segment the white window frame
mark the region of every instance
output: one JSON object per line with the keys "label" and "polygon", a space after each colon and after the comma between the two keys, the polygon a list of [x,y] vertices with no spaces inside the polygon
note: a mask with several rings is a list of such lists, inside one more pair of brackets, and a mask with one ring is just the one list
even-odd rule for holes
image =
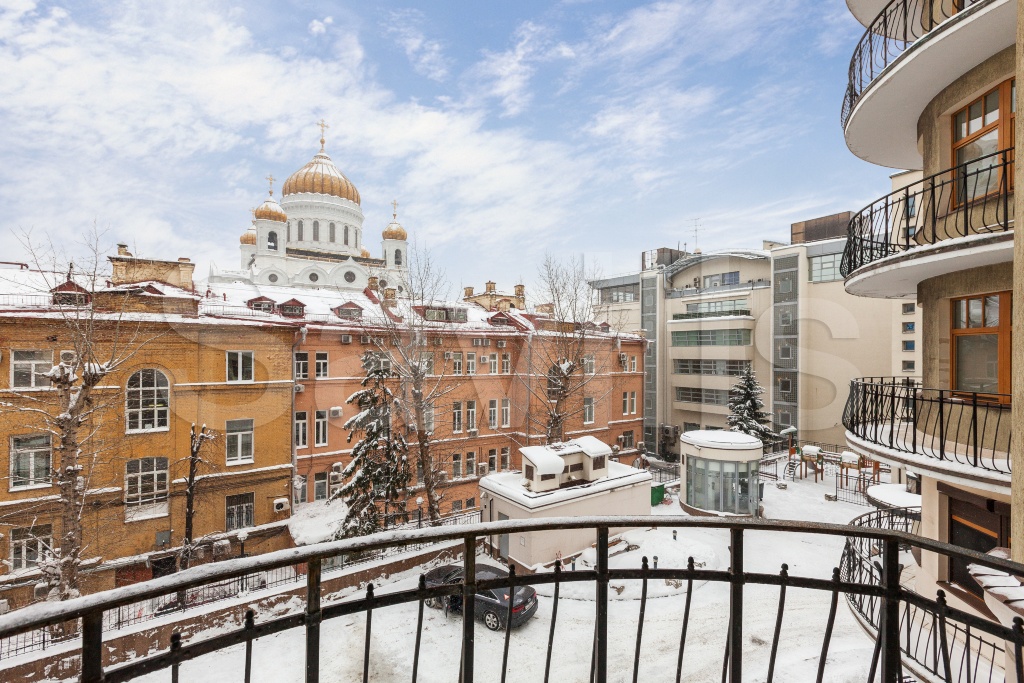
{"label": "white window frame", "polygon": [[594,354],[589,354],[582,357],[582,364],[583,374],[592,375],[596,374],[596,366]]}
{"label": "white window frame", "polygon": [[452,433],[461,433],[463,430],[463,415],[462,413],[463,405],[461,401],[457,401],[452,403]]}
{"label": "white window frame", "polygon": [[[42,349],[10,349],[10,387],[14,389],[29,390],[51,389],[50,379],[45,376],[53,367],[53,351]],[[29,385],[20,385],[15,383],[15,371],[18,367],[29,372]],[[49,354],[49,359],[23,359],[19,360],[14,357],[20,353]]]}
{"label": "white window frame", "polygon": [[232,465],[254,463],[254,420],[249,417],[225,421],[225,430],[226,465]]}
{"label": "white window frame", "polygon": [[315,352],[315,357],[314,375],[316,379],[325,379],[329,377],[329,352]]}
{"label": "white window frame", "polygon": [[624,416],[629,414],[629,393],[625,391],[622,394],[622,413]]}
{"label": "white window frame", "polygon": [[471,400],[466,402],[466,427],[467,431],[477,431],[476,412],[476,400]]}
{"label": "white window frame", "polygon": [[476,451],[468,451],[465,455],[465,462],[466,476],[473,477],[471,476],[476,476]]}
{"label": "white window frame", "polygon": [[[225,352],[226,360],[226,373],[225,375],[227,383],[250,383],[254,381],[254,371],[255,365],[254,352],[250,350],[228,350]],[[244,360],[247,356],[249,360],[249,377],[245,377],[245,365]],[[232,366],[235,366],[237,379],[230,379]]]}
{"label": "white window frame", "polygon": [[493,472],[497,470],[498,464],[498,450],[493,448],[488,450],[488,471]]}
{"label": "white window frame", "polygon": [[316,410],[314,413],[314,446],[328,446],[328,411],[324,410]]}
{"label": "white window frame", "polygon": [[[36,434],[10,436],[10,471],[9,490],[18,490],[48,487],[52,485],[51,477],[52,467],[52,439],[50,435]],[[16,477],[16,464],[23,456],[28,458],[28,479]],[[45,447],[41,445],[35,446],[20,446],[16,444],[20,440],[37,439],[46,437],[47,441]],[[45,456],[45,474],[43,478],[36,478],[37,464],[36,460]]]}
{"label": "white window frame", "polygon": [[462,455],[459,453],[452,453],[452,479],[461,478],[463,473],[462,464]]}
{"label": "white window frame", "polygon": [[[31,527],[13,528],[10,532],[10,552],[9,556],[12,571],[18,571],[36,568],[39,563],[52,555],[52,525],[36,525]],[[34,558],[29,560],[29,549],[34,550]],[[20,549],[20,553],[16,552]]]}
{"label": "white window frame", "polygon": [[293,485],[293,504],[297,505],[307,503],[308,501],[308,475],[296,475],[296,479],[299,481],[298,486]]}
{"label": "white window frame", "polygon": [[476,359],[476,352],[466,352],[466,365],[465,369],[467,375],[472,375],[476,374],[477,370]]}
{"label": "white window frame", "polygon": [[501,401],[501,427],[510,427],[510,399],[504,397]]}
{"label": "white window frame", "polygon": [[425,430],[429,433],[433,432],[435,428],[435,413],[434,406],[430,405],[431,406],[424,406],[423,413],[423,418]]}
{"label": "white window frame", "polygon": [[[126,384],[125,397],[125,407],[126,433],[164,432],[169,430],[169,407],[170,385],[168,378],[162,371],[154,368],[143,368],[133,373]],[[141,375],[146,371],[153,372],[153,385],[142,385]],[[152,412],[152,426],[146,428],[144,418],[147,412]],[[140,385],[135,388],[130,386],[132,379],[140,375]],[[133,397],[138,400],[138,408],[131,407]],[[163,385],[160,384],[160,377],[163,381]],[[133,422],[138,426],[132,427]]]}
{"label": "white window frame", "polygon": [[591,397],[585,397],[583,400],[583,424],[593,424],[595,421],[595,412],[594,399]]}
{"label": "white window frame", "polygon": [[452,375],[463,375],[463,356],[462,352],[451,352],[452,360]]}
{"label": "white window frame", "polygon": [[294,352],[294,378],[304,380],[309,378],[309,352]]}
{"label": "white window frame", "polygon": [[637,414],[637,393],[633,390],[629,395],[629,402],[630,414]]}
{"label": "white window frame", "polygon": [[[126,507],[132,507],[148,505],[167,501],[169,494],[169,459],[165,457],[145,457],[129,460],[125,465],[125,478],[124,501]],[[133,473],[128,472],[132,463],[138,463],[138,471]],[[147,493],[143,492],[147,481],[151,484],[151,491]]]}
{"label": "white window frame", "polygon": [[308,447],[308,411],[296,411],[293,415],[293,439],[296,448],[304,448]]}
{"label": "white window frame", "polygon": [[511,374],[511,353],[501,353],[501,374]]}
{"label": "white window frame", "polygon": [[633,354],[630,358],[629,371],[632,372],[637,372],[637,356]]}
{"label": "white window frame", "polygon": [[489,372],[492,374],[498,374],[498,365],[499,359],[497,353],[493,353],[488,356],[489,364]]}
{"label": "white window frame", "polygon": [[498,424],[498,399],[490,399],[488,406],[488,427],[492,430],[496,429]]}
{"label": "white window frame", "polygon": [[329,473],[325,472],[314,473],[314,501],[325,500],[329,497]]}
{"label": "white window frame", "polygon": [[508,470],[510,466],[510,447],[502,447],[500,450],[500,466],[503,471]]}

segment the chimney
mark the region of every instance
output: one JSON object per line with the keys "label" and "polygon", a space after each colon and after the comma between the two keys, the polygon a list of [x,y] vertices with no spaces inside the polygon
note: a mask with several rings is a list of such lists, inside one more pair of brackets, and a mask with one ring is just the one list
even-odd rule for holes
{"label": "chimney", "polygon": [[485,284],[486,292],[489,293],[494,293],[495,291],[495,284],[493,281],[489,281]]}
{"label": "chimney", "polygon": [[119,256],[133,256],[127,249],[127,243],[118,243],[117,246]]}
{"label": "chimney", "polygon": [[396,289],[389,287],[384,289],[384,300],[386,304],[396,304]]}
{"label": "chimney", "polygon": [[464,298],[469,298],[473,296],[474,292],[474,287],[470,286],[466,286],[468,287],[464,287]]}
{"label": "chimney", "polygon": [[525,286],[522,284],[517,284],[514,288],[514,292],[516,297],[521,297],[519,298],[525,297]]}
{"label": "chimney", "polygon": [[378,276],[368,276],[368,288],[372,291],[378,291]]}

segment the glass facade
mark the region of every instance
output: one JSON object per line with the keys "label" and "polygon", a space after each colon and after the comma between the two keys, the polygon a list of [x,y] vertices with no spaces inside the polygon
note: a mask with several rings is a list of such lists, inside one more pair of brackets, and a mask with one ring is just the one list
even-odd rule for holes
{"label": "glass facade", "polygon": [[759,502],[758,489],[758,460],[743,462],[711,460],[688,455],[686,466],[686,503],[693,507],[705,510],[746,515],[756,514]]}

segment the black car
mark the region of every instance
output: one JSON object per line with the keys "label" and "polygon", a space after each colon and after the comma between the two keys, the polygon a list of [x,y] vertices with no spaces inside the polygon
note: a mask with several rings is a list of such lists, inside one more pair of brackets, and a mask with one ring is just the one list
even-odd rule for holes
{"label": "black car", "polygon": [[[490,630],[503,629],[508,616],[510,589],[506,588],[478,589],[475,598],[475,616],[483,621]],[[538,608],[538,601],[535,589],[529,586],[515,587],[512,605],[511,627],[518,627],[535,614]],[[458,565],[446,565],[432,569],[424,575],[427,588],[449,585],[461,584],[463,580],[463,567]],[[462,612],[462,594],[426,599],[425,604],[430,607],[439,609],[443,607],[449,612]],[[508,576],[506,571],[487,565],[476,565],[476,576],[478,580],[502,579]]]}

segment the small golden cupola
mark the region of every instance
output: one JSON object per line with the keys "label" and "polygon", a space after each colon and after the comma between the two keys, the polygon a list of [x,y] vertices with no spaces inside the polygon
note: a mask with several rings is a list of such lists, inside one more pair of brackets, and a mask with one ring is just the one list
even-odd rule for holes
{"label": "small golden cupola", "polygon": [[254,228],[250,228],[240,236],[240,244],[245,245],[256,245],[257,241],[257,233]]}
{"label": "small golden cupola", "polygon": [[393,220],[385,228],[382,233],[382,238],[386,240],[407,240],[407,232],[401,224],[397,220],[397,200],[392,201],[393,211]]}
{"label": "small golden cupola", "polygon": [[273,197],[273,185],[274,177],[270,175],[266,178],[270,184],[269,195],[260,206],[255,209],[253,213],[254,218],[260,220],[268,220],[283,223],[287,221],[287,216],[281,207]]}
{"label": "small golden cupola", "polygon": [[371,254],[369,250],[367,248],[363,247],[361,250],[361,257],[364,258],[371,258]]}
{"label": "small golden cupola", "polygon": [[285,196],[302,193],[309,193],[330,195],[351,201],[358,205],[360,201],[360,195],[353,183],[339,170],[325,151],[325,139],[323,135],[327,124],[321,121],[321,149],[306,165],[288,177],[282,188],[282,195]]}

